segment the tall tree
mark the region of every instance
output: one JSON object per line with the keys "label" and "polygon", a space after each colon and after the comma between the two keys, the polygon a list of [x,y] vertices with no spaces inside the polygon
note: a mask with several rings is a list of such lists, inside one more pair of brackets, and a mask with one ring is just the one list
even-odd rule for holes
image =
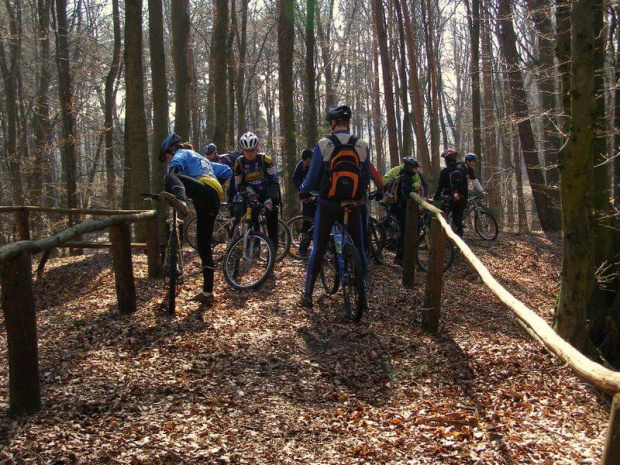
{"label": "tall tree", "polygon": [[[148,144],[145,113],[142,53],[143,49],[142,36],[142,0],[125,0],[125,33],[124,54],[126,98],[124,144],[125,159],[124,208],[143,208],[143,200],[140,193],[148,190],[150,186],[150,173]],[[144,240],[144,229],[136,226],[136,239]]]}
{"label": "tall tree", "polygon": [[281,151],[283,155],[285,204],[289,210],[287,214],[291,215],[296,207],[295,196],[292,180],[296,163],[295,124],[293,95],[294,85],[293,64],[294,42],[294,0],[278,0],[278,47],[279,69],[280,123],[282,142]]}
{"label": "tall tree", "polygon": [[372,9],[375,28],[379,49],[383,81],[385,108],[387,122],[388,138],[388,142],[390,157],[390,162],[393,167],[400,163],[400,159],[398,151],[398,143],[396,127],[395,102],[394,101],[392,75],[390,68],[390,56],[388,48],[387,34],[385,24],[385,15],[382,0],[372,0]]}
{"label": "tall tree", "polygon": [[434,10],[430,0],[426,0],[426,3],[422,2],[422,9],[425,28],[425,35],[426,51],[428,63],[428,74],[430,101],[429,117],[430,127],[432,161],[431,168],[431,177],[437,178],[440,170],[439,145],[439,110],[438,106],[439,102],[438,93],[438,66],[436,58],[434,16]]}
{"label": "tall tree", "polygon": [[314,61],[315,41],[315,29],[314,25],[315,11],[315,0],[306,0],[306,40],[305,73],[306,99],[305,103],[306,109],[306,147],[313,147],[316,143],[318,139],[316,101],[316,74]]}
{"label": "tall tree", "polygon": [[226,133],[228,121],[227,88],[227,70],[226,43],[229,19],[228,16],[228,0],[216,0],[216,17],[213,32],[213,37],[212,41],[213,53],[211,76],[213,76],[213,83],[215,119],[212,140],[218,147],[224,147],[226,144]]}
{"label": "tall tree", "polygon": [[473,144],[473,150],[478,156],[482,155],[481,132],[481,109],[480,72],[480,0],[472,0],[465,0],[468,13],[468,21],[470,32],[471,66],[470,70],[471,74],[472,88],[472,122]]}
{"label": "tall tree", "polygon": [[595,143],[597,112],[595,76],[593,72],[596,68],[596,35],[600,31],[595,29],[597,12],[602,10],[602,0],[573,0],[572,5],[571,21],[572,33],[571,37],[572,61],[571,69],[572,85],[570,90],[571,102],[571,122],[570,137],[558,154],[561,186],[563,245],[563,256],[560,293],[554,321],[554,329],[565,339],[578,349],[583,349],[587,340],[586,319],[588,303],[594,286],[593,257],[593,236],[589,194],[593,179],[593,150]]}
{"label": "tall tree", "polygon": [[[72,208],[78,208],[77,180],[77,135],[75,130],[76,122],[76,113],[71,71],[68,35],[67,6],[66,0],[56,0],[57,30],[57,60],[59,80],[58,84],[62,118],[62,129],[61,158],[67,196],[67,207]],[[70,214],[69,219],[70,225],[75,219]]]}
{"label": "tall tree", "polygon": [[106,182],[107,203],[109,208],[114,208],[116,204],[116,179],[114,155],[114,116],[116,96],[115,85],[119,70],[121,55],[121,24],[119,4],[119,0],[112,0],[114,41],[112,62],[106,78],[105,87],[105,120],[104,124],[105,140],[105,160],[107,177]]}
{"label": "tall tree", "polygon": [[241,13],[241,29],[240,34],[237,35],[238,39],[239,67],[237,75],[237,81],[235,87],[236,97],[238,128],[238,134],[242,134],[246,132],[246,111],[245,88],[245,73],[247,54],[247,34],[248,8],[249,0],[241,0],[240,15]]}
{"label": "tall tree", "polygon": [[191,82],[190,78],[189,57],[189,31],[190,25],[189,0],[171,0],[172,44],[172,55],[175,73],[175,122],[174,131],[185,140],[189,140],[191,127],[190,108],[190,86]]}
{"label": "tall tree", "polygon": [[532,192],[541,226],[545,232],[556,230],[553,213],[552,197],[548,191],[540,165],[526,99],[526,93],[524,88],[522,72],[519,66],[519,57],[516,45],[516,37],[512,21],[512,9],[510,0],[498,0],[498,20],[500,28],[499,41],[506,62],[509,88],[515,116],[518,122],[518,128],[521,147]]}

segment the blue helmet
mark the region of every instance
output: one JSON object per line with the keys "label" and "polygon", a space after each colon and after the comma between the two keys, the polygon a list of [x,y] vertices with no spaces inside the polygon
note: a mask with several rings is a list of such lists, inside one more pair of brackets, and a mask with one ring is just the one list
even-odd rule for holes
{"label": "blue helmet", "polygon": [[165,156],[171,148],[181,143],[183,139],[175,133],[172,134],[168,135],[161,145],[159,156],[158,158],[160,162],[165,161]]}
{"label": "blue helmet", "polygon": [[477,155],[476,155],[472,153],[469,153],[465,155],[464,160],[467,161],[477,161],[478,159]]}
{"label": "blue helmet", "polygon": [[217,147],[215,144],[211,143],[207,145],[205,149],[205,154],[208,155],[212,154],[217,152]]}

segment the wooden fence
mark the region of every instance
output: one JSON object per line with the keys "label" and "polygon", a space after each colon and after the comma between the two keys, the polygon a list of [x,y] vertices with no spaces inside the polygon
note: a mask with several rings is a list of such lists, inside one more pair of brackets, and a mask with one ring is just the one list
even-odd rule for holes
{"label": "wooden fence", "polygon": [[[53,248],[71,245],[81,248],[85,243],[70,243],[71,240],[86,233],[110,229],[110,244],[112,253],[118,306],[121,314],[130,314],[136,310],[136,298],[131,256],[131,223],[146,221],[148,268],[149,278],[161,274],[160,252],[156,211],[77,210],[73,209],[54,209],[35,207],[0,207],[0,213],[15,212],[19,237],[23,240],[0,247],[0,284],[2,288],[2,303],[7,335],[9,371],[9,403],[11,413],[39,411],[41,404],[41,399],[38,360],[38,346],[31,257],[33,253],[46,252]],[[29,215],[31,211],[92,215],[113,215],[106,218],[77,224],[46,238],[38,240],[30,240]]]}
{"label": "wooden fence", "polygon": [[483,281],[490,289],[516,316],[521,326],[536,340],[544,345],[546,349],[568,365],[575,374],[601,391],[613,397],[605,447],[602,464],[607,465],[620,465],[620,372],[610,370],[589,359],[563,339],[539,316],[507,291],[492,275],[467,245],[452,229],[439,209],[414,194],[415,202],[409,199],[407,205],[405,255],[403,266],[403,286],[412,287],[414,278],[417,229],[419,212],[418,204],[434,214],[431,225],[429,260],[426,281],[423,309],[423,326],[427,331],[436,332],[439,324],[443,269],[443,251],[446,241],[446,236],[459,248],[463,255],[479,274]]}

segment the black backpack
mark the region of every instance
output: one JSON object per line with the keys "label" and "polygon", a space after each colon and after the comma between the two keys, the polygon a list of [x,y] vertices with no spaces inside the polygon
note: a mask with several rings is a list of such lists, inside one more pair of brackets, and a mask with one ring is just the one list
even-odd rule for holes
{"label": "black backpack", "polygon": [[448,176],[450,193],[451,197],[453,201],[457,201],[464,197],[467,191],[467,180],[465,171],[462,168],[460,164],[456,164],[452,166]]}

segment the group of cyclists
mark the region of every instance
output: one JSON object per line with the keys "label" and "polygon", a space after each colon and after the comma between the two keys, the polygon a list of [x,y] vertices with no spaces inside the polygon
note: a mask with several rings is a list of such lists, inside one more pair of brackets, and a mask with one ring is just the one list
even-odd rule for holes
{"label": "group of cyclists", "polygon": [[[312,295],[334,223],[342,220],[344,213],[342,205],[346,203],[348,216],[347,229],[361,258],[365,284],[367,278],[368,268],[365,240],[368,211],[367,206],[369,185],[372,180],[376,187],[375,198],[391,197],[391,210],[405,225],[405,210],[406,200],[413,197],[413,193],[428,197],[428,186],[415,159],[408,157],[381,177],[370,160],[370,151],[367,143],[350,132],[351,108],[345,104],[329,108],[325,119],[331,126],[332,134],[319,140],[313,150],[303,150],[292,180],[299,193],[303,214],[314,218],[312,237],[313,246],[308,261],[301,303],[303,307],[313,307]],[[281,201],[279,177],[272,157],[258,151],[259,139],[253,132],[247,132],[238,139],[238,151],[219,156],[213,143],[207,145],[204,156],[193,150],[192,146],[176,134],[170,134],[162,143],[158,160],[168,163],[168,171],[165,177],[165,191],[160,197],[182,215],[188,215],[187,198],[192,199],[197,215],[196,247],[201,260],[203,279],[202,290],[192,300],[211,305],[215,300],[213,289],[214,266],[211,245],[215,221],[222,203],[226,197],[233,204],[233,214],[240,215],[243,210],[243,193],[250,193],[265,207],[265,218],[269,238],[278,249],[278,213]],[[439,182],[434,198],[450,208],[457,233],[463,235],[462,217],[467,204],[467,179],[472,180],[475,189],[485,194],[473,171],[478,156],[468,153],[462,162],[457,162],[458,152],[447,148],[442,154],[446,165],[440,173]],[[396,258],[397,263],[402,259],[404,234],[400,234]],[[302,243],[299,250],[302,255],[307,253],[309,243]],[[228,180],[229,184],[225,194],[223,187]]]}

